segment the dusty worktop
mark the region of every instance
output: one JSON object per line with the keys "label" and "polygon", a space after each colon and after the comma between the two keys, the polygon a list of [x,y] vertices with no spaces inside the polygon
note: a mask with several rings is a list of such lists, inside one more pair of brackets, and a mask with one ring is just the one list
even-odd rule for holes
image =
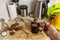
{"label": "dusty worktop", "polygon": [[[19,31],[15,31],[15,33],[12,37],[9,33],[9,31],[7,31],[7,35],[4,37],[0,35],[0,40],[50,40],[50,38],[46,36],[46,35],[43,31],[36,34],[31,33],[31,32],[26,25],[22,22],[19,23],[28,34],[27,34],[20,30]],[[45,20],[45,19],[44,18],[44,20]],[[26,19],[26,21],[27,21],[27,20]]]}
{"label": "dusty worktop", "polygon": [[41,32],[37,34],[31,34],[33,33],[26,35],[28,34],[21,33],[21,31],[17,31],[19,32],[15,33],[15,35],[11,36],[10,37],[9,32],[6,37],[1,37],[0,39],[5,40],[26,40],[24,39],[29,40],[51,40],[42,32]]}

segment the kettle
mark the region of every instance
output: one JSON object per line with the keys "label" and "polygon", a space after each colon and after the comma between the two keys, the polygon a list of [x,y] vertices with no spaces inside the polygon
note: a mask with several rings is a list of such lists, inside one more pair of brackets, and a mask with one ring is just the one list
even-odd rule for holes
{"label": "kettle", "polygon": [[34,18],[42,19],[45,15],[46,16],[47,11],[48,7],[49,0],[43,0],[45,1],[39,0],[37,0],[35,6]]}

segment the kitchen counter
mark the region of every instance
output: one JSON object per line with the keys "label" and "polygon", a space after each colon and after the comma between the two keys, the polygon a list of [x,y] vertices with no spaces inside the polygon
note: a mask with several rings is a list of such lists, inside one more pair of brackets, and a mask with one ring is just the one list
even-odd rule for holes
{"label": "kitchen counter", "polygon": [[[11,36],[9,33],[9,31],[7,31],[7,35],[4,37],[0,35],[0,40],[49,40],[51,39],[47,36],[46,35],[43,31],[39,32],[36,34],[31,33],[31,32],[28,28],[24,23],[25,22],[20,22],[20,24],[19,22],[20,26],[24,27],[22,28],[29,34],[27,34],[20,30],[19,31],[15,31],[15,34]],[[27,19],[26,21],[28,22]]]}

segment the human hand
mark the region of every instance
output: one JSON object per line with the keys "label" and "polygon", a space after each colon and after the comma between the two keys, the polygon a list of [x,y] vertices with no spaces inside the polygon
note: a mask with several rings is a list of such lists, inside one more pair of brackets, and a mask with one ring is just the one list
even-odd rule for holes
{"label": "human hand", "polygon": [[44,22],[40,24],[42,26],[43,30],[46,34],[46,35],[50,37],[50,36],[58,31],[56,29],[53,25],[45,23]]}

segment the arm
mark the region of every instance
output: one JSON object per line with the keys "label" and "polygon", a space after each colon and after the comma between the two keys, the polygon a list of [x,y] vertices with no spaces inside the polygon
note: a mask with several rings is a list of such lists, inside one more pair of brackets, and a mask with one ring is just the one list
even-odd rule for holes
{"label": "arm", "polygon": [[54,27],[55,26],[53,26],[49,24],[50,25],[46,24],[46,25],[43,24],[42,26],[44,31],[48,37],[49,36],[51,39],[52,40],[60,40],[60,32],[57,31]]}
{"label": "arm", "polygon": [[56,30],[52,30],[52,31],[49,35],[49,36],[51,39],[52,40],[60,40],[60,33]]}

